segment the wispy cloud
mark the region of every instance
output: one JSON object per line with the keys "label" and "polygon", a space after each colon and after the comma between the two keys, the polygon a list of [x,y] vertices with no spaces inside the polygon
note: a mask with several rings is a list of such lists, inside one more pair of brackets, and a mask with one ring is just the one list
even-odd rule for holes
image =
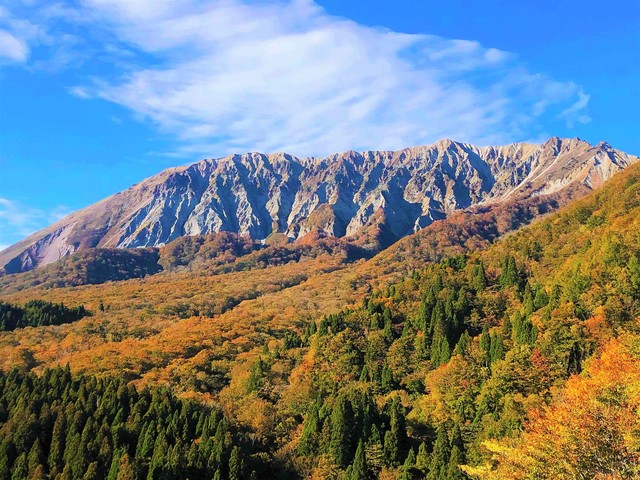
{"label": "wispy cloud", "polygon": [[13,62],[21,63],[27,60],[29,53],[29,47],[25,42],[7,31],[0,29],[0,61]]}
{"label": "wispy cloud", "polygon": [[517,56],[473,41],[403,33],[361,25],[348,19],[332,16],[311,0],[275,0],[258,2],[235,0],[206,1],[184,0],[82,0],[81,5],[62,2],[48,8],[44,23],[63,20],[83,29],[85,42],[99,37],[102,55],[115,56],[120,60],[110,69],[69,87],[71,93],[85,99],[102,99],[125,107],[137,118],[145,120],[178,140],[177,152],[187,155],[217,155],[233,151],[268,151],[285,150],[299,154],[322,154],[350,148],[358,149],[393,148],[426,143],[445,137],[485,144],[535,138],[545,134],[546,120],[561,119],[570,125],[587,120],[588,97],[579,85],[527,70]]}
{"label": "wispy cloud", "polygon": [[585,124],[592,120],[586,112],[587,107],[590,99],[590,95],[585,94],[581,89],[578,93],[578,99],[569,107],[560,113],[559,117],[564,119],[571,128],[577,123]]}
{"label": "wispy cloud", "polygon": [[27,236],[68,215],[70,211],[67,207],[61,206],[57,206],[52,211],[47,211],[29,206],[19,201],[9,199],[0,197],[0,250],[5,248],[14,241]]}

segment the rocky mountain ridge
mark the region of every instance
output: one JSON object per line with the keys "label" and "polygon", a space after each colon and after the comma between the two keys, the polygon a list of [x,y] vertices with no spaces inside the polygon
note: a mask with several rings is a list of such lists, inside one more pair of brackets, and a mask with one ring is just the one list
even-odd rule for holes
{"label": "rocky mountain ridge", "polygon": [[565,189],[584,191],[596,187],[640,158],[621,152],[602,142],[595,146],[579,139],[562,139],[555,137],[542,144],[518,143],[497,147],[479,147],[444,139],[432,145],[393,151],[346,152],[325,157],[300,158],[284,153],[268,154],[250,153],[200,161],[189,166],[168,169],[102,201],[70,215],[0,253],[0,267],[8,273],[24,271],[51,263],[80,249],[93,247],[118,248],[160,246],[183,236],[229,231],[261,241],[278,232],[295,240],[315,231],[329,236],[354,238],[377,223],[384,223],[386,231],[395,239],[401,238],[457,211],[476,205],[556,193]]}

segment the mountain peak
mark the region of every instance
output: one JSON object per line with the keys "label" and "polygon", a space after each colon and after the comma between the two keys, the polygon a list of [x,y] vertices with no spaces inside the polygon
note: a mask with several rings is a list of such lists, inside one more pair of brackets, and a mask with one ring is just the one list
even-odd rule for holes
{"label": "mountain peak", "polygon": [[86,247],[142,247],[163,245],[182,236],[228,231],[262,240],[278,232],[295,241],[313,231],[320,235],[340,237],[358,235],[378,218],[384,218],[386,231],[397,240],[457,211],[480,203],[509,201],[514,198],[548,194],[572,187],[594,188],[639,158],[613,150],[608,144],[601,143],[594,147],[580,139],[564,139],[553,137],[542,144],[516,143],[503,146],[480,147],[445,139],[428,146],[406,148],[398,151],[347,151],[324,157],[299,158],[283,152],[268,154],[253,152],[200,161],[190,166],[168,169],[124,191],[63,219],[0,253],[0,266],[8,272],[16,272],[46,264]]}

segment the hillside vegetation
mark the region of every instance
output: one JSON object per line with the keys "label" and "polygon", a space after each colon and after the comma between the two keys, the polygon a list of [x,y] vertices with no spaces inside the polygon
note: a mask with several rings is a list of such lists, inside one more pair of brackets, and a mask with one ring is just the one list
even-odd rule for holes
{"label": "hillside vegetation", "polygon": [[[188,271],[96,286],[24,290],[5,295],[14,303],[36,298],[86,307],[96,314],[68,325],[41,328],[28,336],[18,330],[2,334],[0,347],[5,369],[15,366],[41,373],[51,382],[50,366],[69,363],[72,372],[84,374],[64,381],[85,382],[82,396],[106,394],[98,382],[127,380],[153,397],[167,387],[181,398],[163,402],[179,416],[175,402],[193,402],[197,409],[216,407],[215,423],[227,422],[232,441],[219,444],[213,429],[188,428],[180,438],[182,452],[210,442],[227,455],[198,465],[214,478],[247,478],[254,471],[257,478],[379,479],[546,478],[633,478],[640,475],[640,440],[638,420],[640,373],[640,167],[634,165],[592,194],[530,226],[488,243],[544,211],[544,202],[471,213],[432,226],[396,244],[370,260],[345,263],[343,256],[326,253],[281,265],[206,275]],[[18,443],[8,425],[51,408],[53,399],[36,400],[33,412],[17,406],[5,393],[0,399],[0,442],[9,443],[5,471],[31,473],[40,466],[45,478],[74,478],[49,461],[53,444],[48,432]],[[127,461],[121,470],[137,478],[188,478],[188,471],[170,470],[178,457],[154,455],[150,446],[138,457],[144,425],[120,416],[128,436],[112,438],[109,448]],[[29,385],[41,381],[33,373],[14,372],[0,378],[22,399],[32,397]],[[110,472],[115,454],[102,459],[94,448],[72,472]],[[97,415],[89,409],[74,433],[83,436],[88,417]],[[168,425],[156,426],[157,438],[168,438]],[[139,408],[142,419],[153,410],[148,400]],[[234,466],[229,466],[236,445]]]}

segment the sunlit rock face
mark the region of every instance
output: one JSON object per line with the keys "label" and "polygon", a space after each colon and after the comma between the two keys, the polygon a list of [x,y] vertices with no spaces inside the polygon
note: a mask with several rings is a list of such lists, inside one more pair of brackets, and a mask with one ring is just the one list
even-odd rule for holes
{"label": "sunlit rock face", "polygon": [[138,247],[163,245],[181,236],[228,231],[263,240],[273,233],[284,233],[292,239],[299,238],[314,230],[337,237],[354,236],[378,218],[384,218],[388,232],[398,239],[454,212],[480,203],[509,201],[514,198],[551,194],[570,187],[582,186],[581,191],[597,187],[613,175],[639,159],[616,150],[604,142],[593,146],[581,140],[552,138],[543,144],[518,143],[496,147],[481,147],[445,140],[426,146],[393,151],[346,152],[322,158],[299,158],[284,153],[268,154],[250,153],[200,161],[190,166],[169,169],[104,200],[69,216],[0,253],[0,267],[9,273],[29,270],[55,261],[84,247]]}

